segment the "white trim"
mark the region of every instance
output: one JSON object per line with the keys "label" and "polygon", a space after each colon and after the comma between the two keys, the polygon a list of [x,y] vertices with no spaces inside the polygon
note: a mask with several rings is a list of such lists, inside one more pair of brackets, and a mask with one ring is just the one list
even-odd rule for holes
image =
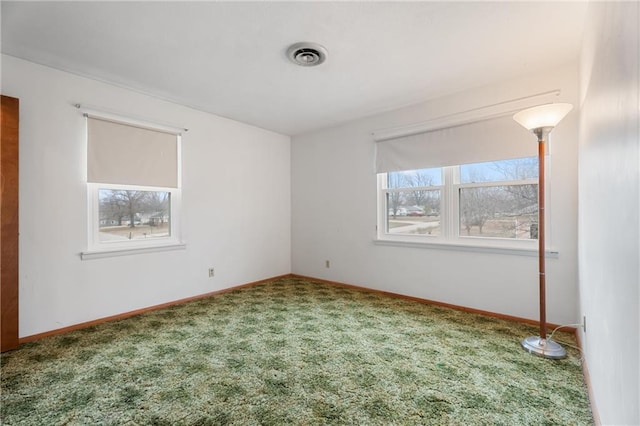
{"label": "white trim", "polygon": [[508,100],[485,106],[442,116],[426,121],[418,123],[390,128],[377,130],[372,133],[373,139],[377,142],[433,131],[441,129],[463,125],[499,117],[515,113],[523,109],[541,104],[557,101],[562,91],[558,89],[524,97]]}
{"label": "white trim", "polygon": [[125,256],[139,254],[169,251],[186,249],[186,244],[182,243],[176,244],[169,244],[154,246],[112,250],[94,250],[81,252],[80,256],[82,260],[89,260],[110,257]]}
{"label": "white trim", "polygon": [[[88,245],[87,249],[84,253],[107,253],[122,252],[123,255],[136,253],[146,249],[153,251],[164,251],[155,249],[163,247],[169,247],[183,245],[181,234],[181,188],[165,188],[89,183],[87,184],[88,198]],[[170,215],[170,235],[166,237],[160,237],[156,239],[143,239],[120,241],[100,241],[99,234],[100,230],[99,223],[99,189],[132,190],[162,192],[168,192],[171,194]]]}
{"label": "white trim", "polygon": [[459,166],[454,166],[452,167],[443,167],[443,183],[445,184],[445,188],[443,192],[443,203],[440,210],[441,218],[441,237],[447,241],[453,241],[458,234],[459,226],[459,201],[457,191],[451,183],[458,181]]}
{"label": "white trim", "polygon": [[[377,173],[378,196],[376,236],[375,240],[376,244],[382,244],[409,247],[433,248],[449,250],[459,250],[476,251],[509,254],[533,255],[537,254],[538,240],[534,239],[467,236],[460,233],[459,190],[465,188],[528,185],[538,185],[538,179],[531,179],[481,182],[460,184],[460,166],[442,167],[442,185],[427,187],[417,187],[387,188],[387,173]],[[386,194],[396,192],[410,192],[416,190],[440,190],[440,235],[417,235],[389,232],[388,225],[388,208],[386,200]],[[546,209],[545,215],[550,216],[550,209]],[[552,257],[555,252],[551,250]],[[548,238],[550,244],[552,239]]]}
{"label": "white trim", "polygon": [[[534,248],[495,246],[452,243],[445,242],[425,241],[409,241],[405,239],[395,239],[379,238],[372,241],[376,245],[380,245],[415,248],[426,249],[443,250],[462,251],[477,252],[534,257],[538,256],[537,246]],[[560,253],[556,250],[549,249],[545,251],[545,257],[550,258],[558,258]]]}
{"label": "white trim", "polygon": [[537,186],[539,182],[538,178],[532,178],[530,179],[513,180],[505,181],[486,181],[470,183],[460,183],[452,184],[457,188],[455,189],[462,188],[490,187],[501,186],[513,186],[528,185],[532,184]]}

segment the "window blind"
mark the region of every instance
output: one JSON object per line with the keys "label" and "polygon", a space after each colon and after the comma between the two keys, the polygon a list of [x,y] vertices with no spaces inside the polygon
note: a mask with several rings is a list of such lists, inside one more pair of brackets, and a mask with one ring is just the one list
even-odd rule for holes
{"label": "window blind", "polygon": [[177,188],[178,184],[178,143],[176,134],[140,127],[93,117],[88,117],[88,151],[87,155],[88,181],[94,183],[102,183]]}
{"label": "window blind", "polygon": [[464,164],[535,156],[537,152],[537,145],[535,137],[529,132],[518,124],[509,115],[474,122],[385,140],[376,142],[376,173],[449,166]]}

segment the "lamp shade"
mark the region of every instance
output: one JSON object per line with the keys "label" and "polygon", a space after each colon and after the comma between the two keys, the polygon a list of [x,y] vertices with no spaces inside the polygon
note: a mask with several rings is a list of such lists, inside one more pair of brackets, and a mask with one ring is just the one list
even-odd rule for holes
{"label": "lamp shade", "polygon": [[571,104],[565,103],[553,103],[536,106],[526,109],[517,113],[513,116],[513,119],[528,130],[532,130],[547,127],[555,127],[568,113],[573,107]]}

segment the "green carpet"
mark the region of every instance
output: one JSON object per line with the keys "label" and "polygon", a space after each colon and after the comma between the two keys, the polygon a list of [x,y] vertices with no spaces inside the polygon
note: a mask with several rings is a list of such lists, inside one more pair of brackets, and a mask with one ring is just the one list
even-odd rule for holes
{"label": "green carpet", "polygon": [[[534,327],[296,278],[286,278],[173,307],[33,342],[2,356],[2,425],[149,425],[276,425],[280,424],[407,425],[494,425],[593,424],[577,351],[568,347],[569,358],[556,362],[533,356],[520,349],[520,339],[536,332]],[[563,333],[560,337],[568,341],[573,338]]]}

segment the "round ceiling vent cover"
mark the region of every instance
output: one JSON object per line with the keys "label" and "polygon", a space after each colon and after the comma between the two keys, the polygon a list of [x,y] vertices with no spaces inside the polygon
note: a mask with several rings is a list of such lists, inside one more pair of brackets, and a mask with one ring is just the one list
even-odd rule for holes
{"label": "round ceiling vent cover", "polygon": [[316,43],[306,42],[300,42],[290,46],[287,51],[287,55],[292,62],[301,66],[316,66],[322,64],[327,59],[327,50],[322,46]]}

